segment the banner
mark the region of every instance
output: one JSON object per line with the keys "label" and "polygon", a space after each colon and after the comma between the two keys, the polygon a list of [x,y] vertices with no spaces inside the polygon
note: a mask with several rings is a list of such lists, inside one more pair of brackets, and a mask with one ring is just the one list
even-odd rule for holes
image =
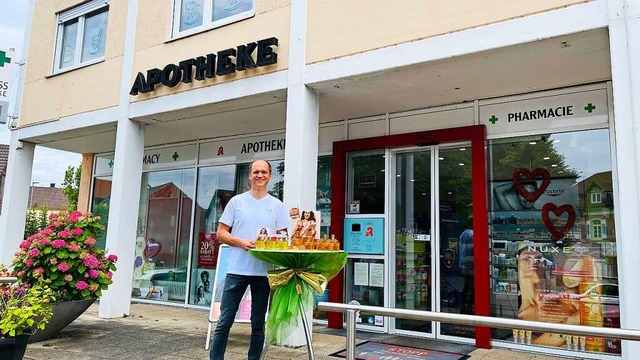
{"label": "banner", "polygon": [[198,268],[215,269],[217,261],[219,249],[219,243],[217,240],[217,233],[199,233],[198,252],[198,259],[197,257]]}

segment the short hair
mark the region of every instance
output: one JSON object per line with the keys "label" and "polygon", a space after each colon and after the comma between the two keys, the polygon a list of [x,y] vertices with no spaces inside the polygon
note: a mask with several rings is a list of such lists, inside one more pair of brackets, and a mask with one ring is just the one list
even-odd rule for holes
{"label": "short hair", "polygon": [[258,161],[263,161],[267,163],[269,171],[269,173],[272,173],[272,170],[270,162],[262,159],[257,159],[255,160],[250,163],[249,170],[250,174],[251,173],[253,164]]}

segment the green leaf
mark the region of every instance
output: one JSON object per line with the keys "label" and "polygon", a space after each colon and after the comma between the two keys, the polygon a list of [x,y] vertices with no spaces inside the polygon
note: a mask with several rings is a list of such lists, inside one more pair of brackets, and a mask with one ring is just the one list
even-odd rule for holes
{"label": "green leaf", "polygon": [[78,268],[78,272],[82,274],[86,271],[86,267],[84,265],[80,265]]}

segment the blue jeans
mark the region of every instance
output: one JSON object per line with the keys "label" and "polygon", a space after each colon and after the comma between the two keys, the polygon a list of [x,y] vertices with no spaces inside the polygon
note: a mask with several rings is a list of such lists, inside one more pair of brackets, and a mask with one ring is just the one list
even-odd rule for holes
{"label": "blue jeans", "polygon": [[227,274],[225,281],[223,293],[221,301],[221,311],[214,334],[213,339],[212,347],[210,351],[210,360],[223,360],[231,327],[233,325],[238,308],[247,287],[250,286],[251,292],[251,326],[252,330],[248,354],[248,360],[258,360],[262,352],[265,339],[265,317],[267,309],[270,291],[267,276],[248,276],[233,274]]}

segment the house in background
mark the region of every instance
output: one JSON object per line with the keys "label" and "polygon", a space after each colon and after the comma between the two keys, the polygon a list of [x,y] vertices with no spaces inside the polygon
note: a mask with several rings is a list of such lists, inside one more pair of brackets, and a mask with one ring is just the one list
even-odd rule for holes
{"label": "house in background", "polygon": [[37,210],[46,205],[48,212],[57,212],[67,210],[69,209],[69,202],[62,192],[62,188],[56,188],[55,183],[51,183],[49,187],[41,187],[31,186],[30,191],[30,195],[28,204],[28,208]]}

